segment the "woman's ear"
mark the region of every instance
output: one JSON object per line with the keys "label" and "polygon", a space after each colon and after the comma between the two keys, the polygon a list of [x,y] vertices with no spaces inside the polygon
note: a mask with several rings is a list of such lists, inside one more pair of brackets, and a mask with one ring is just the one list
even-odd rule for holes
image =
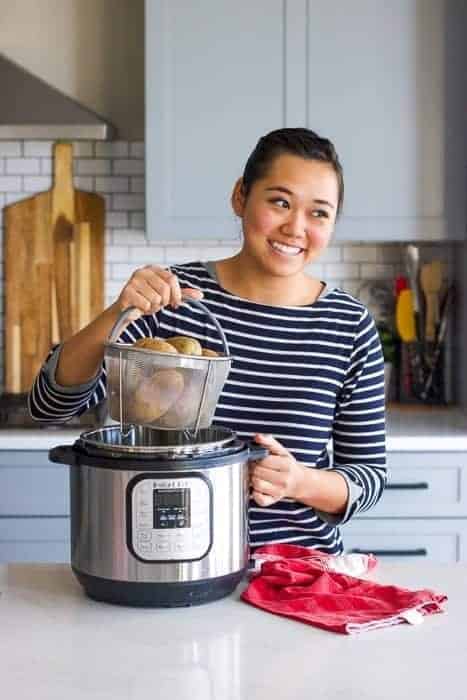
{"label": "woman's ear", "polygon": [[231,204],[234,212],[238,217],[242,217],[243,215],[245,204],[245,197],[243,191],[243,181],[240,177],[236,182],[233,189],[231,197]]}

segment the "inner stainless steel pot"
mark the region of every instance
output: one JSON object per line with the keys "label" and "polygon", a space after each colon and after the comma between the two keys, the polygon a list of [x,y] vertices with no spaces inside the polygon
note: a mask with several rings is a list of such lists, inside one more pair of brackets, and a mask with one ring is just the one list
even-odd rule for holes
{"label": "inner stainless steel pot", "polygon": [[125,425],[122,430],[118,425],[85,432],[79,437],[84,448],[90,447],[104,453],[132,455],[151,455],[168,457],[185,456],[183,457],[198,456],[224,450],[235,443],[235,435],[230,429],[214,426],[198,430],[195,439],[189,431],[173,430],[167,431],[140,425]]}

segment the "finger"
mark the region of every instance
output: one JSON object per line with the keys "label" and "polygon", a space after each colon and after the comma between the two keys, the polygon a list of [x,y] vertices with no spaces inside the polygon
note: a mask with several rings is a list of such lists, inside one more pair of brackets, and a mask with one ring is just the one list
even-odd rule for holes
{"label": "finger", "polygon": [[261,479],[256,477],[252,477],[251,482],[254,491],[267,495],[274,496],[278,497],[278,489],[277,485],[266,480]]}
{"label": "finger", "polygon": [[[284,456],[272,455],[250,463],[254,471],[258,467],[278,472],[281,471],[285,471],[288,469],[285,458]],[[286,456],[289,458],[289,455]]]}
{"label": "finger", "polygon": [[157,313],[163,304],[163,295],[156,291],[152,285],[147,282],[144,278],[140,277],[134,279],[130,288],[129,293],[134,295],[136,302],[140,301],[141,296],[145,301],[144,305],[146,313]]}
{"label": "finger", "polygon": [[182,289],[182,296],[198,300],[202,299],[204,295],[202,291],[198,289],[186,287]]}
{"label": "finger", "polygon": [[286,473],[281,471],[267,469],[259,467],[251,474],[250,479],[253,484],[256,480],[268,482],[272,483],[281,488],[285,488],[287,484]]}
{"label": "finger", "polygon": [[275,503],[279,499],[276,499],[272,496],[267,495],[253,491],[251,495],[252,499],[261,507],[266,507],[271,505]]}
{"label": "finger", "polygon": [[272,454],[284,456],[288,456],[290,453],[285,447],[270,434],[255,434],[254,440],[263,446],[269,449]]}
{"label": "finger", "polygon": [[152,266],[147,266],[139,270],[138,270],[134,277],[134,282],[137,283],[139,289],[143,279],[145,284],[149,285],[161,298],[161,303],[159,308],[168,305],[171,300],[171,285],[166,281],[165,276],[166,270]]}
{"label": "finger", "polygon": [[178,308],[182,302],[182,291],[180,287],[179,281],[177,277],[174,273],[169,270],[161,270],[160,275],[163,280],[167,283],[169,290],[169,298],[167,302],[169,305],[175,308]]}

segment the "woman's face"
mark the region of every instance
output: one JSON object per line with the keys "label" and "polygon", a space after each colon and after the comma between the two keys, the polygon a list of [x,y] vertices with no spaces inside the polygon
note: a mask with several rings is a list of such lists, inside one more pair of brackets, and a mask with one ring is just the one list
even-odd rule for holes
{"label": "woman's face", "polygon": [[264,178],[254,183],[246,200],[241,191],[241,180],[236,183],[232,197],[232,202],[235,213],[242,218],[244,241],[242,252],[269,274],[287,276],[299,273],[325,249],[329,242],[335,223],[338,200],[338,183],[336,173],[330,164],[315,160],[309,160],[283,153],[274,160]]}

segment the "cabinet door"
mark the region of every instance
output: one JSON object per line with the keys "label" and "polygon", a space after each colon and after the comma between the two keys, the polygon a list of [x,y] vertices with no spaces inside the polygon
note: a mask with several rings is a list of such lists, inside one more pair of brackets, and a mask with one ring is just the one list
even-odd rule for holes
{"label": "cabinet door", "polygon": [[447,3],[442,0],[354,0],[348,6],[337,0],[315,0],[309,2],[308,47],[309,64],[308,87],[308,125],[334,142],[343,163],[346,191],[343,216],[335,233],[342,240],[379,240],[441,239],[447,236],[444,208],[445,142],[445,14]]}
{"label": "cabinet door", "polygon": [[342,533],[346,552],[363,552],[374,553],[378,558],[390,561],[403,562],[426,561],[442,563],[461,561],[467,561],[467,520],[454,519],[424,520],[415,518],[402,520],[385,519],[365,520],[354,519],[342,527]]}
{"label": "cabinet door", "polygon": [[68,468],[63,465],[51,464],[48,459],[48,452],[44,451],[24,450],[12,450],[10,451],[0,451],[0,517],[25,516],[66,516],[70,513],[69,498],[69,485]]}
{"label": "cabinet door", "polygon": [[173,0],[148,0],[146,4],[146,190],[147,236],[154,239],[210,239],[235,240],[239,238],[240,227],[231,210],[230,195],[235,181],[241,176],[247,158],[260,136],[273,129],[289,124],[305,123],[305,0],[258,0],[254,2],[233,4],[227,0],[200,0],[190,3]]}

